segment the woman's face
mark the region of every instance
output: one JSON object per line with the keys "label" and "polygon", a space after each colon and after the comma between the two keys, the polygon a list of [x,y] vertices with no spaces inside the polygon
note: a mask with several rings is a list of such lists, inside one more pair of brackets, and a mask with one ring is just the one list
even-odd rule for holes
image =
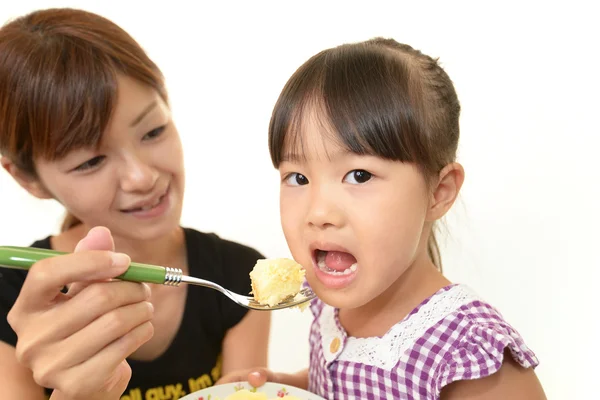
{"label": "woman's face", "polygon": [[105,225],[117,236],[146,240],[159,237],[179,226],[184,192],[184,170],[182,148],[178,133],[172,121],[169,108],[155,90],[130,78],[121,76],[118,80],[118,96],[116,106],[98,149],[79,149],[68,153],[66,157],[55,161],[37,160],[36,167],[40,182],[48,194],[63,204],[69,212],[89,226]]}

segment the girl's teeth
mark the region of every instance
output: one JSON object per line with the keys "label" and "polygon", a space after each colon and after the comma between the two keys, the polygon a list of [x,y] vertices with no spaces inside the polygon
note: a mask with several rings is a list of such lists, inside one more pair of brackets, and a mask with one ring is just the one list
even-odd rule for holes
{"label": "girl's teeth", "polygon": [[343,271],[343,273],[346,275],[355,272],[357,269],[357,263],[353,263],[350,267]]}
{"label": "girl's teeth", "polygon": [[319,252],[318,255],[317,259],[318,267],[323,270],[327,270],[330,269],[326,266],[325,259],[326,254],[323,252]]}
{"label": "girl's teeth", "polygon": [[356,271],[357,269],[357,263],[355,263],[351,265],[352,266],[344,270],[341,274],[347,275],[352,273]]}

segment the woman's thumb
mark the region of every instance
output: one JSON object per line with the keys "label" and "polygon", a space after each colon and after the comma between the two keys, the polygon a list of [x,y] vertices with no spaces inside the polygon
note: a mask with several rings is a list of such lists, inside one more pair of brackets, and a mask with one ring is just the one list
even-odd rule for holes
{"label": "woman's thumb", "polygon": [[79,241],[75,249],[75,252],[90,250],[103,250],[114,251],[114,241],[112,237],[111,233],[107,228],[103,227],[93,227],[87,234],[83,239]]}
{"label": "woman's thumb", "polygon": [[[92,250],[103,250],[114,251],[114,241],[110,231],[104,227],[93,227],[84,238],[79,241],[75,248],[74,252],[78,252]],[[76,295],[89,285],[92,282],[75,282],[68,286],[68,295],[72,297]]]}

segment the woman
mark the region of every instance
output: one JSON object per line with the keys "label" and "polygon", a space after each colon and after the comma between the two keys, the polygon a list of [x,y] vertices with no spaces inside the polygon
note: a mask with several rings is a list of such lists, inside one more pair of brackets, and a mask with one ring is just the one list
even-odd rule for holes
{"label": "woman", "polygon": [[179,226],[185,184],[181,142],[170,114],[165,86],[160,70],[128,34],[106,18],[84,11],[69,9],[40,10],[10,22],[0,29],[0,148],[2,166],[26,191],[39,198],[54,198],[66,207],[68,214],[61,233],[36,242],[32,246],[77,253],[39,262],[26,275],[21,271],[3,270],[0,280],[0,312],[8,317],[0,319],[0,398],[44,399],[44,391],[53,398],[143,399],[161,392],[164,398],[176,398],[214,383],[221,375],[237,369],[266,364],[270,314],[245,310],[211,289],[136,284],[128,282],[105,282],[123,271],[130,260],[179,268],[186,274],[206,278],[242,294],[251,290],[248,274],[261,254],[251,248]]}

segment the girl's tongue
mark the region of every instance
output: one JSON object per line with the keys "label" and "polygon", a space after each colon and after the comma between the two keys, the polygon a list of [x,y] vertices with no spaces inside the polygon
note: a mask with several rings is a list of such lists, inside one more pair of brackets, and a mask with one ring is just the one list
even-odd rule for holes
{"label": "girl's tongue", "polygon": [[325,266],[329,271],[343,272],[347,270],[351,271],[356,269],[356,265],[357,261],[355,257],[348,253],[336,251],[319,251],[318,256],[319,267]]}

